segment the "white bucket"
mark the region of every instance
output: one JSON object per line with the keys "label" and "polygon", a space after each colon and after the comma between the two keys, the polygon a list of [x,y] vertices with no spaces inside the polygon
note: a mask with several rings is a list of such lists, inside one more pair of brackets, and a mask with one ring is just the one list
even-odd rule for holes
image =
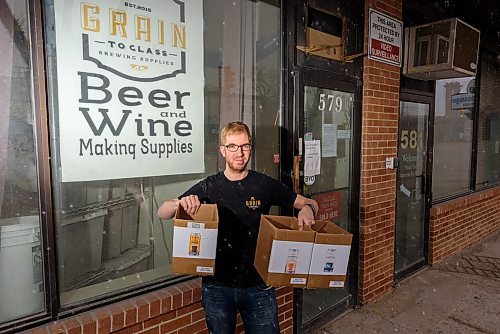
{"label": "white bucket", "polygon": [[25,216],[0,220],[0,323],[36,313],[44,310],[43,275],[43,265],[41,248],[40,243],[40,229],[38,216]]}

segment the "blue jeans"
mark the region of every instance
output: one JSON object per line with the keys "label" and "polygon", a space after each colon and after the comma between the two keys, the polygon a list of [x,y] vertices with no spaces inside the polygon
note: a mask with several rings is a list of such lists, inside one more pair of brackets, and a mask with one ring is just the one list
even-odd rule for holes
{"label": "blue jeans", "polygon": [[235,334],[237,311],[238,309],[242,318],[245,331],[246,334],[280,334],[275,289],[267,286],[263,284],[256,287],[244,288],[234,288],[208,283],[202,283],[202,302],[205,312],[208,329],[210,334]]}

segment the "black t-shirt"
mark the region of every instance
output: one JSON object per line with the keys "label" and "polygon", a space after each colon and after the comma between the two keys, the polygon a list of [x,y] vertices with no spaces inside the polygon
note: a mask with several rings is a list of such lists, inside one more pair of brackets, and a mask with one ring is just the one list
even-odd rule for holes
{"label": "black t-shirt", "polygon": [[268,214],[270,209],[273,205],[285,208],[292,208],[297,195],[279,181],[260,173],[250,170],[248,174],[242,181],[229,181],[222,172],[209,177],[195,185],[178,198],[193,194],[197,195],[202,203],[217,204],[219,215],[219,226],[215,267],[215,275],[203,277],[204,281],[234,287],[249,287],[261,284],[262,280],[253,265],[258,234],[261,214]]}

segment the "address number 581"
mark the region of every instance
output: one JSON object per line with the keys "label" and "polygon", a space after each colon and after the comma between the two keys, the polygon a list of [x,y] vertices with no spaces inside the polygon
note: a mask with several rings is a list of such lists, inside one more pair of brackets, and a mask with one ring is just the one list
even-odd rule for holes
{"label": "address number 581", "polygon": [[402,149],[406,149],[409,147],[409,148],[413,149],[417,148],[418,141],[418,137],[417,132],[416,130],[407,131],[409,130],[401,130],[400,146]]}

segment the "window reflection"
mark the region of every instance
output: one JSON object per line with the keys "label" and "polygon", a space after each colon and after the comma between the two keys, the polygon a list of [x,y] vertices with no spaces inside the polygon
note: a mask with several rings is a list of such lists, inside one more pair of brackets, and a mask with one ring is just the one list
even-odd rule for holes
{"label": "window reflection", "polygon": [[0,322],[5,322],[44,311],[43,263],[41,249],[36,159],[35,149],[31,83],[30,41],[27,8],[25,2],[0,0],[0,44],[3,48],[0,52],[0,90],[2,94],[0,101],[0,297]]}
{"label": "window reflection", "polygon": [[472,146],[472,131],[474,107],[474,94],[472,93],[475,81],[474,77],[441,80],[436,81],[434,146],[433,163],[433,175],[432,190],[434,199],[452,195],[469,190]]}
{"label": "window reflection", "polygon": [[500,59],[495,55],[484,51],[482,59],[479,110],[478,139],[478,144],[477,153],[478,157],[477,164],[477,183],[480,187],[500,182],[500,96],[497,91],[500,87]]}
{"label": "window reflection", "polygon": [[[220,170],[224,165],[219,153],[219,129],[230,121],[241,120],[248,124],[255,138],[251,168],[278,178],[278,160],[272,157],[279,154],[281,56],[280,51],[280,8],[271,2],[230,1],[204,2],[203,14],[204,24],[204,72],[198,75],[205,83],[204,117],[205,173],[128,179],[62,183],[57,169],[55,184],[56,221],[59,273],[59,283],[62,304],[66,305],[171,275],[172,224],[168,221],[159,221],[156,217],[156,209],[165,199],[175,198],[201,179]],[[55,66],[56,51],[50,44],[47,53],[51,62],[50,66]],[[56,76],[52,71],[50,81],[56,87]],[[58,134],[57,123],[52,123],[52,133]],[[57,150],[59,138],[55,138],[54,152]],[[57,96],[52,96],[52,102],[57,105]],[[57,119],[57,107],[52,118]]]}

